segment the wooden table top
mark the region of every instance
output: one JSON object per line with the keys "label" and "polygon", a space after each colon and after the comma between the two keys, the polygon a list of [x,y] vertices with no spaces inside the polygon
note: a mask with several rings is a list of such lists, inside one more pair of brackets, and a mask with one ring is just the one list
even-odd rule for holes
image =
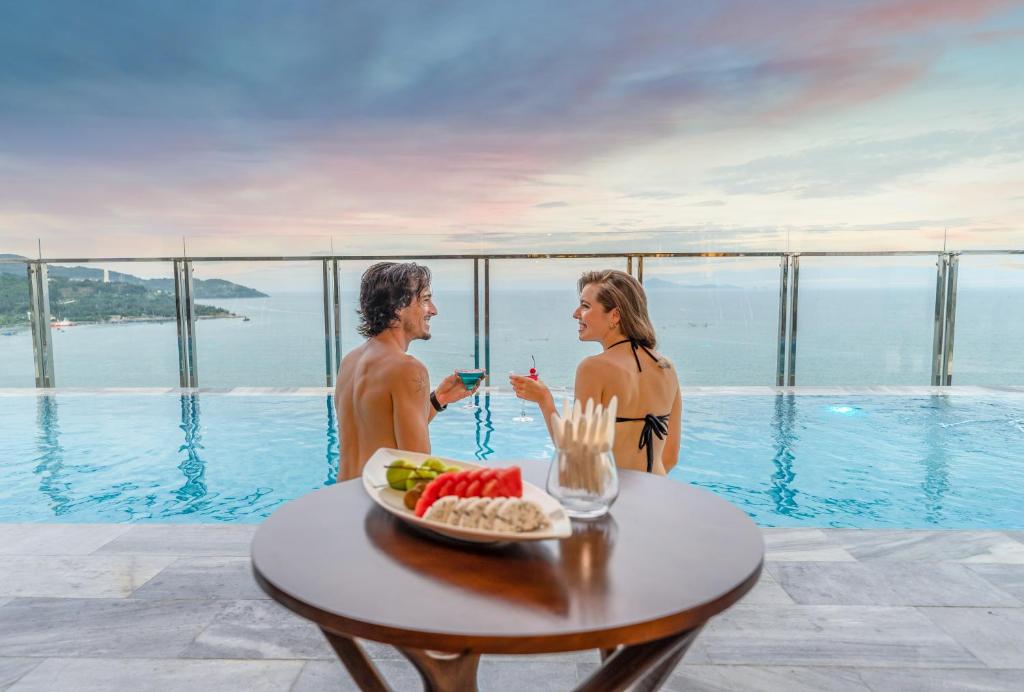
{"label": "wooden table top", "polygon": [[[696,627],[734,603],[757,583],[765,549],[760,531],[741,510],[713,494],[679,482],[638,472],[622,471],[620,497],[603,520],[575,523],[571,539],[477,547],[426,535],[374,505],[358,479],[319,490],[284,505],[260,526],[252,545],[252,564],[258,582],[273,598],[299,614],[336,633],[422,649],[492,653],[534,653],[604,648],[653,640]],[[543,487],[548,463],[518,461],[525,479]]]}

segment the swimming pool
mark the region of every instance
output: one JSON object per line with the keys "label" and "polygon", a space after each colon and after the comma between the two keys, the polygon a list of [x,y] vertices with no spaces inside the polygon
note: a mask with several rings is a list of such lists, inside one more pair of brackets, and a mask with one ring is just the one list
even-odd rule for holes
{"label": "swimming pool", "polygon": [[[760,394],[687,393],[685,401],[682,461],[671,478],[707,488],[738,504],[763,526],[1024,529],[1024,394],[981,390],[972,395],[776,394],[767,390]],[[335,481],[338,447],[332,403],[323,393],[259,394],[238,390],[227,393],[9,393],[0,397],[0,522],[259,522],[282,503]],[[506,394],[480,397],[481,409],[468,412],[455,403],[431,427],[435,453],[463,459],[548,459],[552,448],[538,415],[533,423],[513,423],[519,401]]]}

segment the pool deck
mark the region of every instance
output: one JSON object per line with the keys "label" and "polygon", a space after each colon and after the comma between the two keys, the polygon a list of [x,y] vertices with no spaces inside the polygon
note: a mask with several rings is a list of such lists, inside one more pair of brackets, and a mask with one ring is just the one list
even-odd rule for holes
{"label": "pool deck", "polygon": [[[356,689],[315,627],[268,600],[251,578],[248,555],[253,525],[102,525],[0,524],[0,690],[214,690],[295,691]],[[741,603],[710,623],[666,686],[667,690],[1024,690],[1024,532],[766,529],[767,562],[763,580]],[[523,657],[485,656],[480,665],[482,690],[569,690],[598,664],[596,652]],[[391,648],[370,642],[366,647],[387,679],[399,690],[421,689],[415,671]]]}

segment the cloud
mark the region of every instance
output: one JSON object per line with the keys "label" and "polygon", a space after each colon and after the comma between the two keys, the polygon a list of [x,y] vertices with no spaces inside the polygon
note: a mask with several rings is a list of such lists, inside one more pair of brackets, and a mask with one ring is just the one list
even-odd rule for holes
{"label": "cloud", "polygon": [[803,150],[792,154],[759,158],[741,165],[715,168],[710,173],[710,183],[728,194],[768,194],[787,193],[809,198],[858,196],[879,192],[896,181],[925,175],[948,166],[979,160],[1008,162],[1024,160],[1024,122],[1013,126],[980,131],[956,130],[936,131],[905,138],[848,141]]}
{"label": "cloud", "polygon": [[[638,6],[607,1],[554,3],[534,1],[486,6],[467,0],[437,4],[308,1],[292,3],[68,2],[10,3],[0,26],[0,222],[23,234],[67,228],[79,233],[335,234],[392,230],[439,234],[464,227],[498,229],[519,223],[557,194],[581,208],[574,196],[545,188],[571,173],[586,197],[586,166],[684,134],[700,136],[737,127],[788,124],[902,92],[1005,6],[995,2],[736,2],[720,5],[651,0]],[[757,187],[788,186],[807,196],[824,193],[808,171],[779,182],[770,167],[750,169]],[[686,195],[654,183],[637,191],[615,189],[631,200],[672,200]],[[718,170],[721,187],[744,188],[740,171]],[[871,180],[851,172],[839,187],[862,190]]]}
{"label": "cloud", "polygon": [[566,202],[562,201],[554,201],[550,202],[546,202],[533,205],[536,208],[558,208],[570,206]]}

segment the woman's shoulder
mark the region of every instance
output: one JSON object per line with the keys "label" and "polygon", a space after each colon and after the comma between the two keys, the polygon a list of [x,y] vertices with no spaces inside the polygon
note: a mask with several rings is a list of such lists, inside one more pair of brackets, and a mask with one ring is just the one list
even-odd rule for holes
{"label": "woman's shoulder", "polygon": [[595,374],[607,370],[610,364],[604,353],[584,357],[577,366],[577,375],[584,374]]}
{"label": "woman's shoulder", "polygon": [[660,368],[668,370],[675,370],[674,364],[669,358],[659,351],[652,350],[651,352],[655,358],[656,365]]}

